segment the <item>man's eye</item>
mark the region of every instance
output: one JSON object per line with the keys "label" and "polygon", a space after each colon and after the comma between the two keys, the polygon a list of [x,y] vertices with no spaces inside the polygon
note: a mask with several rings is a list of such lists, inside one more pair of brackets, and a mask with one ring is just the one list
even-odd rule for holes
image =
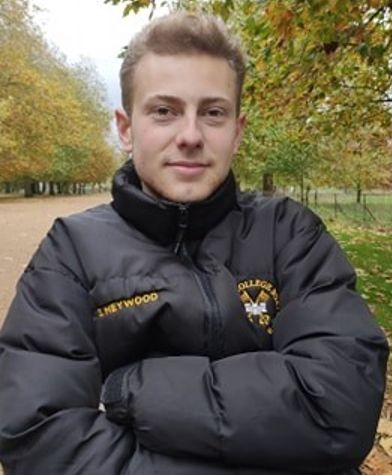
{"label": "man's eye", "polygon": [[222,117],[224,115],[223,111],[221,109],[213,108],[214,109],[210,109],[207,111],[207,115],[211,117],[217,117],[215,118]]}
{"label": "man's eye", "polygon": [[171,108],[167,106],[157,106],[153,111],[154,116],[159,119],[169,119],[173,117],[175,117],[176,114],[174,110]]}
{"label": "man's eye", "polygon": [[168,107],[161,106],[156,109],[156,114],[160,116],[166,116],[168,115],[170,111]]}
{"label": "man's eye", "polygon": [[225,110],[221,108],[213,107],[214,108],[209,108],[204,111],[203,115],[206,121],[212,125],[222,125],[227,117],[227,114]]}

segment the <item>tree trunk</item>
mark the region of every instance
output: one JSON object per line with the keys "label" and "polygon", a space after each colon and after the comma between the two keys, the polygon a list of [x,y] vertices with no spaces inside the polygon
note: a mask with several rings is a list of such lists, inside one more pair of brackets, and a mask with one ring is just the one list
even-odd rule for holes
{"label": "tree trunk", "polygon": [[52,197],[53,196],[56,194],[56,184],[52,181],[50,181],[49,184],[49,193]]}
{"label": "tree trunk", "polygon": [[360,204],[361,202],[362,195],[362,191],[361,184],[359,183],[357,183],[356,190],[356,200],[357,204]]}
{"label": "tree trunk", "polygon": [[35,188],[35,182],[30,180],[26,180],[23,185],[24,192],[24,196],[27,198],[32,197],[34,196]]}
{"label": "tree trunk", "polygon": [[273,175],[272,173],[264,173],[263,176],[263,187],[262,192],[263,196],[273,196],[274,192],[274,188]]}
{"label": "tree trunk", "polygon": [[309,196],[311,189],[312,188],[308,185],[306,186],[305,197],[305,202],[306,206],[309,206]]}

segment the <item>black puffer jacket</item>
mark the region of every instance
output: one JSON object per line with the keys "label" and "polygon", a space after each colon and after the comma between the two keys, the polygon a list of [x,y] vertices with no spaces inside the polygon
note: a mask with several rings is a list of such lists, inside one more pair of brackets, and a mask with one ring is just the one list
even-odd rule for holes
{"label": "black puffer jacket", "polygon": [[[238,475],[353,474],[371,447],[382,402],[387,351],[386,341],[361,298],[355,293],[355,274],[317,217],[294,202],[244,197],[237,201],[232,175],[208,201],[187,206],[155,201],[139,191],[137,178],[129,162],[114,178],[114,202],[56,222],[22,277],[0,337],[0,456],[8,475]],[[104,379],[103,397],[108,413],[98,409]]]}

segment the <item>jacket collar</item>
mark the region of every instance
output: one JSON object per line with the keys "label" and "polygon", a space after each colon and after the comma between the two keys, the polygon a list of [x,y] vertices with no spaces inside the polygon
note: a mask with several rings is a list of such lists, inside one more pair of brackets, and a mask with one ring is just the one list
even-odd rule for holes
{"label": "jacket collar", "polygon": [[141,190],[141,184],[131,161],[127,161],[114,175],[112,187],[113,207],[121,216],[149,237],[163,244],[169,244],[186,240],[197,240],[203,238],[207,232],[218,224],[237,204],[236,191],[236,185],[232,171],[221,186],[207,199],[202,201],[182,204],[164,200],[157,199],[148,195]]}

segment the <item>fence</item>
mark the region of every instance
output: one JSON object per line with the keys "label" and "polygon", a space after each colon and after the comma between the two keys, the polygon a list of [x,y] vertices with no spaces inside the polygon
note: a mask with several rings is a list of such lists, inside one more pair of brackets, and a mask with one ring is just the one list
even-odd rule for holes
{"label": "fence", "polygon": [[[347,222],[347,224],[375,226],[383,227],[392,229],[392,193],[374,192],[363,193],[358,203],[356,193],[334,192],[323,192],[309,192],[307,205],[325,220],[341,220]],[[292,197],[299,200],[299,196]]]}

